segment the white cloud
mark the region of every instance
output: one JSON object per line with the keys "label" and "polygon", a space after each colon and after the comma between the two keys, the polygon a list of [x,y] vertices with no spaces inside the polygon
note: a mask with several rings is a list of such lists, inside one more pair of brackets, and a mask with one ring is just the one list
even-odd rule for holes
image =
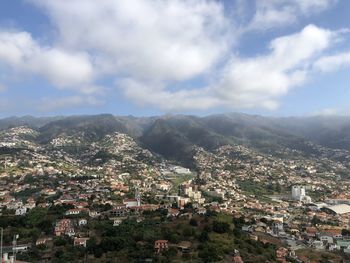
{"label": "white cloud", "polygon": [[334,55],[322,57],[315,62],[314,67],[317,70],[324,72],[329,72],[334,71],[340,68],[347,67],[345,66],[350,66],[350,52],[342,52],[344,53],[339,53]]}
{"label": "white cloud", "polygon": [[236,108],[264,108],[272,110],[279,106],[277,99],[283,95],[287,94],[290,89],[303,83],[307,78],[314,60],[318,58],[322,52],[332,44],[332,40],[336,38],[336,33],[312,25],[308,25],[300,32],[295,34],[274,39],[270,44],[270,51],[268,54],[251,58],[245,58],[235,57],[225,66],[219,79],[214,83],[208,87],[191,90],[168,91],[164,85],[152,83],[146,85],[132,81],[128,81],[123,83],[124,90],[127,97],[132,99],[138,103],[150,104],[166,110],[172,110],[205,109],[215,107]]}
{"label": "white cloud", "polygon": [[295,1],[302,13],[307,14],[318,12],[322,11],[328,8],[332,5],[333,5],[338,1],[336,0],[295,0]]}
{"label": "white cloud", "polygon": [[85,85],[92,81],[93,71],[92,65],[90,64],[89,59],[87,55],[83,53],[68,53],[62,50],[56,49],[52,49],[50,50],[46,50],[42,52],[37,56],[33,57],[29,64],[32,70],[38,74],[42,74],[47,77],[50,81],[56,85],[61,87],[65,87]]}
{"label": "white cloud", "polygon": [[222,58],[229,46],[229,36],[228,31],[230,27],[224,15],[223,7],[219,2],[198,0],[185,1],[175,0],[164,1],[144,0],[108,0],[102,1],[86,0],[62,1],[36,0],[32,1],[46,10],[59,31],[61,44],[71,49],[83,49],[94,53],[98,69],[109,73],[125,75],[129,77],[156,80],[186,80],[209,70]]}
{"label": "white cloud", "polygon": [[256,11],[247,29],[269,29],[289,25],[297,22],[300,17],[304,16],[308,16],[325,10],[333,5],[338,1],[334,0],[292,0],[294,1],[286,0],[256,0]]}
{"label": "white cloud", "polygon": [[[14,32],[0,31],[0,63],[6,64],[15,71],[43,76],[59,88],[68,88],[87,93],[95,93],[100,90],[99,81],[107,78],[118,79],[118,86],[128,98],[141,105],[152,105],[167,111],[205,110],[216,107],[237,108],[251,108],[256,107],[274,109],[278,107],[278,98],[288,93],[290,89],[305,82],[310,74],[316,60],[320,59],[315,65],[321,64],[322,53],[333,44],[339,34],[312,25],[306,26],[302,31],[295,34],[277,38],[271,41],[267,54],[247,58],[235,55],[234,44],[240,34],[246,31],[235,28],[234,18],[226,17],[221,1],[199,0],[171,0],[167,1],[149,0],[69,0],[56,1],[44,0],[29,0],[47,13],[57,34],[52,45],[42,45],[25,32]],[[256,13],[250,25],[250,29],[264,29],[294,23],[298,18],[325,10],[333,4],[335,0],[258,0],[256,4]],[[59,99],[54,101],[48,98],[43,101],[41,109],[45,110],[82,105],[97,105],[99,102],[86,95]],[[187,88],[195,78],[210,80],[208,85]]]}
{"label": "white cloud", "polygon": [[84,92],[89,90],[84,89],[86,85],[90,85],[93,80],[93,68],[87,53],[78,51],[74,52],[70,52],[59,48],[44,46],[42,46],[33,39],[29,33],[25,32],[14,32],[0,31],[0,64],[3,64],[9,67],[17,73],[27,73],[40,75],[45,78],[54,85],[61,88],[69,88],[78,89]]}
{"label": "white cloud", "polygon": [[311,116],[329,116],[338,115],[342,112],[339,111],[339,109],[333,108],[325,108],[323,109],[322,109],[318,111],[312,113]]}
{"label": "white cloud", "polygon": [[126,79],[121,81],[120,85],[126,96],[128,98],[142,106],[151,105],[166,111],[172,111],[179,112],[193,109],[200,110],[204,110],[218,106],[221,104],[220,100],[213,95],[211,89],[207,87],[206,88],[190,90],[183,89],[178,91],[168,91],[163,83],[144,83],[130,79]]}
{"label": "white cloud", "polygon": [[278,38],[274,40],[270,43],[270,53],[266,55],[247,59],[241,58],[233,58],[224,71],[223,77],[217,91],[219,96],[230,105],[241,107],[261,107],[271,109],[277,108],[278,104],[275,99],[286,94],[293,87],[299,85],[305,81],[309,70],[309,64],[313,61],[314,57],[329,46],[335,33],[310,25],[304,28],[301,32],[291,35]]}
{"label": "white cloud", "polygon": [[102,101],[91,96],[69,96],[71,97],[53,98],[47,98],[47,97],[42,99],[37,107],[38,110],[44,112],[70,108],[79,107],[99,106],[103,104],[103,102]]}

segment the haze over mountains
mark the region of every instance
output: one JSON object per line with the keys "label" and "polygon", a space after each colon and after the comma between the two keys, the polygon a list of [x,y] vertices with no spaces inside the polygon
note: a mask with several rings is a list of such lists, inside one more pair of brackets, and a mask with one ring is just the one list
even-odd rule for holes
{"label": "haze over mountains", "polygon": [[350,150],[350,117],[338,116],[302,117],[278,118],[266,117],[236,113],[200,117],[185,115],[177,115],[149,117],[115,116],[108,114],[86,116],[52,117],[11,117],[0,120],[0,129],[4,131],[10,128],[21,126],[26,126],[35,130],[39,133],[33,140],[40,145],[45,145],[55,138],[67,136],[82,135],[83,143],[88,144],[101,140],[107,135],[117,132],[126,134],[134,138],[140,146],[171,160],[175,160],[187,166],[191,166],[194,147],[201,147],[208,151],[212,151],[223,145],[244,145],[266,153],[279,155],[285,152],[291,153],[296,152],[303,155],[317,155],[321,149],[335,150],[333,149]]}

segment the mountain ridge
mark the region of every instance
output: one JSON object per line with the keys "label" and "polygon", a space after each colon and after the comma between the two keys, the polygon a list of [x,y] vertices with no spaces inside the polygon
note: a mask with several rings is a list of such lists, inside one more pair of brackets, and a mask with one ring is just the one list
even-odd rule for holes
{"label": "mountain ridge", "polygon": [[127,134],[143,147],[168,159],[175,160],[187,166],[191,166],[194,148],[200,147],[208,151],[213,151],[221,146],[228,145],[244,145],[269,154],[280,154],[286,150],[291,152],[296,151],[300,154],[309,155],[318,155],[320,146],[332,149],[350,150],[350,117],[341,116],[289,117],[268,117],[238,113],[225,113],[205,116],[201,117],[192,115],[169,115],[146,117],[122,116],[115,116],[111,114],[63,116],[49,117],[38,117],[29,116],[0,119],[0,130],[5,131],[14,127],[26,126],[38,132],[36,140],[39,144],[46,144],[55,138],[80,134],[86,143],[91,143],[102,139],[107,135],[117,132]]}

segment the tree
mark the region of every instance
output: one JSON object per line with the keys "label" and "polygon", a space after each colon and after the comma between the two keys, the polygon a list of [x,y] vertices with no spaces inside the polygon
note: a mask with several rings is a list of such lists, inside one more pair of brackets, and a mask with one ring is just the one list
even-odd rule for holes
{"label": "tree", "polygon": [[88,240],[87,241],[86,247],[88,252],[91,253],[95,252],[94,251],[97,247],[97,245],[95,237],[93,237]]}
{"label": "tree", "polygon": [[177,249],[175,247],[171,247],[163,253],[163,257],[164,256],[169,259],[174,258],[177,254]]}
{"label": "tree", "polygon": [[47,248],[48,247],[44,244],[39,244],[37,247],[37,249],[42,250],[46,250]]}
{"label": "tree", "polygon": [[208,241],[209,239],[209,235],[207,231],[203,231],[203,233],[202,231],[198,238],[199,241],[203,243]]}
{"label": "tree", "polygon": [[315,215],[312,219],[311,221],[312,225],[316,226],[317,224],[321,223],[321,220]]}
{"label": "tree", "polygon": [[189,222],[191,226],[198,226],[198,223],[196,219],[192,218],[191,218],[190,222]]}
{"label": "tree", "polygon": [[103,254],[103,249],[100,247],[96,247],[96,249],[94,249],[94,256],[97,258],[101,258]]}
{"label": "tree", "polygon": [[178,234],[174,233],[170,235],[169,240],[171,243],[178,243],[180,240],[180,238]]}
{"label": "tree", "polygon": [[199,257],[201,257],[202,258],[204,262],[215,262],[220,260],[220,258],[218,254],[218,251],[212,246],[205,246],[199,253]]}
{"label": "tree", "polygon": [[195,232],[193,228],[185,225],[182,230],[182,232],[183,236],[188,237],[190,237],[195,235]]}
{"label": "tree", "polygon": [[215,220],[214,222],[213,220],[213,231],[217,233],[225,233],[229,231],[230,227],[230,225],[228,223],[224,222],[220,222]]}
{"label": "tree", "polygon": [[350,236],[350,230],[346,229],[342,229],[342,235],[345,236]]}
{"label": "tree", "polygon": [[47,234],[51,233],[52,232],[53,222],[51,219],[46,218],[44,219],[40,222],[39,222],[37,226],[39,229]]}
{"label": "tree", "polygon": [[65,246],[67,244],[67,240],[61,237],[59,237],[54,240],[54,245],[57,246]]}

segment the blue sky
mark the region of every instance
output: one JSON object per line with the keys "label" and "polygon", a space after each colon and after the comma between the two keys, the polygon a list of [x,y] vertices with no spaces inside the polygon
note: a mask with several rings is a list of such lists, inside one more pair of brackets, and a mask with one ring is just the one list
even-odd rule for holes
{"label": "blue sky", "polygon": [[171,113],[181,113],[202,115],[235,111],[276,116],[331,114],[350,114],[350,86],[350,2],[345,0],[232,0],[218,1],[192,0],[188,1],[176,0],[163,1],[141,0],[107,0],[102,2],[91,0],[64,0],[60,1],[38,0],[13,0],[0,2],[0,117],[29,114],[38,116],[57,115],[110,113],[118,115],[133,115],[144,116]]}

